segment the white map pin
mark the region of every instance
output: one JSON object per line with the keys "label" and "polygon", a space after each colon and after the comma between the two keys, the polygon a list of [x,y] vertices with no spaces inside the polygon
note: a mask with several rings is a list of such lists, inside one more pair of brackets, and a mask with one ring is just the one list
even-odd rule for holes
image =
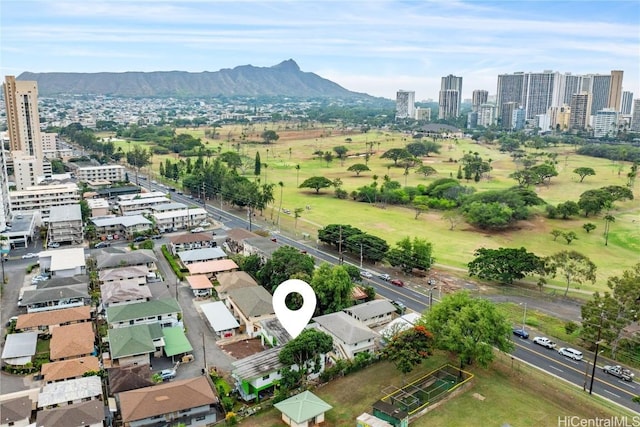
{"label": "white map pin", "polygon": [[[315,293],[309,284],[302,280],[296,279],[289,279],[280,284],[276,289],[273,295],[272,303],[275,314],[282,325],[291,336],[292,338],[296,338],[306,326],[313,315],[315,311],[317,301]],[[292,293],[297,293],[301,295],[303,300],[303,306],[297,310],[290,310],[285,303],[286,297]]]}

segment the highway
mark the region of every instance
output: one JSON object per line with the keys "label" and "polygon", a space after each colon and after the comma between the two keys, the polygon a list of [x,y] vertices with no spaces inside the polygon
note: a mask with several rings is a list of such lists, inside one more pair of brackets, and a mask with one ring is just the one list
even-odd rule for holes
{"label": "highway", "polygon": [[[559,354],[556,349],[570,346],[565,343],[557,342],[557,348],[553,350],[534,344],[531,339],[526,340],[513,336],[516,350],[512,353],[513,357],[588,391],[590,386],[592,369],[593,353],[583,351],[585,358],[581,361],[575,361]],[[640,385],[637,376],[632,383],[623,381],[602,371],[602,363],[595,370],[593,393],[609,400],[632,411],[640,412],[639,404],[630,401],[632,397],[640,395]],[[375,271],[370,270],[374,276],[363,280],[372,285],[378,294],[388,299],[401,302],[407,307],[420,313],[429,308],[430,295],[421,293],[406,287],[397,287],[377,277]],[[336,256],[319,249],[303,241],[293,239],[277,233],[277,243],[288,245],[305,251],[319,261],[337,264],[340,259]],[[249,223],[247,219],[221,209],[208,203],[206,209],[209,216],[224,223],[225,229],[238,228],[249,229]],[[202,202],[186,195],[182,195],[172,192],[171,196],[172,200],[191,205]],[[166,191],[163,187],[141,179],[140,185],[156,191]],[[252,222],[251,227],[252,231],[261,229],[260,225]],[[435,291],[431,298],[433,304],[438,302]]]}

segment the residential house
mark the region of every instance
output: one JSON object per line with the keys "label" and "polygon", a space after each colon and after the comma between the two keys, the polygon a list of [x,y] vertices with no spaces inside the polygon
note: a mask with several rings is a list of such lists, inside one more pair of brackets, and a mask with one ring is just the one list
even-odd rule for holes
{"label": "residential house", "polygon": [[85,402],[49,409],[42,410],[37,413],[36,424],[37,427],[103,427],[105,419],[105,406],[103,402],[99,400],[91,400]]}
{"label": "residential house", "polygon": [[277,318],[271,318],[271,319],[260,320],[260,336],[263,345],[267,345],[270,347],[282,346],[289,342],[292,338],[288,332],[284,328]]}
{"label": "residential house", "polygon": [[147,265],[133,265],[135,266],[130,266],[115,268],[103,269],[98,272],[100,284],[109,284],[125,282],[138,285],[146,285],[147,281],[147,276],[149,272]]}
{"label": "residential house", "polygon": [[176,356],[184,356],[193,351],[192,347],[186,336],[184,328],[181,326],[175,326],[173,327],[168,327],[162,328],[163,339],[165,344],[164,349],[165,356],[173,358]]}
{"label": "residential house", "polygon": [[206,220],[207,216],[206,210],[202,208],[186,208],[181,210],[174,210],[163,212],[155,212],[151,214],[155,221],[156,227],[162,232],[176,231],[182,229],[188,229]]}
{"label": "residential house", "polygon": [[272,295],[261,286],[249,287],[230,290],[226,301],[226,305],[239,320],[243,327],[241,331],[252,337],[258,336],[260,331],[259,321],[275,317],[272,301]]}
{"label": "residential house", "polygon": [[107,370],[108,374],[109,394],[114,395],[121,392],[147,387],[154,385],[155,383],[152,379],[152,370],[150,365],[132,365],[126,366],[114,367]]}
{"label": "residential house", "polygon": [[127,304],[145,302],[150,300],[152,296],[150,288],[146,285],[139,285],[137,281],[121,281],[117,282],[111,282],[100,285],[101,295],[101,303],[104,308],[123,304]]}
{"label": "residential house", "polygon": [[181,315],[181,309],[177,301],[173,298],[166,298],[150,301],[123,305],[111,306],[106,309],[106,317],[110,327],[115,328],[125,327],[130,325],[159,323],[163,327],[176,326],[179,322],[178,316]]}
{"label": "residential house", "polygon": [[186,233],[174,236],[169,239],[170,241],[169,247],[173,255],[183,251],[195,249],[207,248],[216,246],[214,238],[212,235],[205,233]]}
{"label": "residential house", "polygon": [[232,378],[234,379],[235,387],[241,398],[245,401],[250,401],[258,399],[260,392],[273,388],[279,381],[282,377],[279,371],[284,367],[279,360],[280,347],[275,347],[232,362]]}
{"label": "residential house", "polygon": [[75,203],[74,205],[51,206],[49,215],[47,239],[49,243],[69,243],[73,245],[82,244],[84,240],[84,230],[80,205]]}
{"label": "residential house", "polygon": [[243,271],[233,271],[231,272],[221,272],[216,275],[216,279],[219,284],[215,286],[215,290],[220,300],[225,300],[227,297],[228,290],[254,286],[258,286],[258,283],[247,273]]}
{"label": "residential house", "polygon": [[275,408],[281,412],[282,419],[285,424],[294,427],[313,427],[323,423],[325,413],[333,408],[332,406],[325,402],[310,391],[305,391],[275,404]]}
{"label": "residential house", "polygon": [[227,257],[226,253],[222,249],[218,247],[213,247],[209,248],[195,249],[179,252],[178,255],[183,265],[186,266],[190,264],[209,261],[223,259]]}
{"label": "residential house", "polygon": [[261,237],[261,236],[241,228],[235,228],[228,231],[226,237],[226,242],[230,250],[234,253],[243,253],[244,249],[244,240],[248,238],[252,238]]}
{"label": "residential house", "polygon": [[255,237],[247,238],[243,240],[243,255],[246,256],[256,255],[260,258],[263,263],[270,259],[275,251],[280,248],[279,244],[269,238],[259,236]]}
{"label": "residential house", "polygon": [[83,377],[84,374],[88,372],[96,372],[100,370],[100,363],[98,358],[94,356],[87,356],[43,364],[41,368],[41,375],[45,383],[49,383],[54,382]]}
{"label": "residential house", "polygon": [[220,273],[234,271],[239,268],[237,264],[231,259],[221,259],[223,260],[218,260],[202,262],[191,264],[187,266],[190,275],[203,274],[210,278],[214,278]]}
{"label": "residential house", "polygon": [[76,285],[83,285],[88,288],[90,281],[88,274],[80,274],[69,277],[64,277],[52,276],[49,280],[37,282],[36,287],[38,289],[45,289]]}
{"label": "residential house", "polygon": [[120,248],[104,248],[96,256],[97,269],[100,270],[112,268],[141,265],[139,266],[146,266],[150,272],[157,270],[156,264],[158,260],[153,251],[154,250],[142,249],[132,251]]}
{"label": "residential house", "polygon": [[85,198],[88,206],[91,211],[90,218],[104,217],[110,214],[110,206],[108,200],[101,198]]}
{"label": "residential house", "polygon": [[53,329],[60,326],[91,321],[91,306],[81,306],[57,310],[24,314],[18,316],[15,327],[16,331],[33,331],[45,334],[50,334]]}
{"label": "residential house", "polygon": [[236,333],[240,325],[236,319],[222,301],[214,301],[216,302],[206,303],[199,306],[205,315],[211,327],[219,338],[229,338],[235,336]]}
{"label": "residential house", "polygon": [[310,327],[315,327],[333,337],[334,352],[342,358],[353,359],[355,355],[361,352],[374,352],[378,335],[361,322],[342,311],[312,318],[316,323]]}
{"label": "residential house", "polygon": [[23,396],[16,398],[0,402],[0,427],[26,427],[30,425],[30,420],[33,408],[33,401],[27,396]]}
{"label": "residential house", "polygon": [[100,376],[88,376],[75,379],[50,383],[43,386],[38,396],[37,408],[48,408],[69,405],[98,399],[102,400],[102,382]]}
{"label": "residential house", "polygon": [[50,342],[50,357],[51,361],[55,361],[81,357],[86,357],[96,353],[95,340],[95,334],[92,323],[88,322],[63,326],[53,329]]}
{"label": "residential house", "polygon": [[197,297],[210,297],[212,294],[213,285],[209,279],[206,275],[194,275],[192,276],[186,276],[186,280],[191,288],[193,295]]}
{"label": "residential house", "polygon": [[79,285],[61,286],[24,291],[18,305],[27,307],[27,313],[64,309],[73,307],[77,307],[90,304],[90,297],[86,285],[78,284]]}
{"label": "residential house", "polygon": [[34,354],[35,356],[38,334],[35,332],[26,332],[22,333],[7,334],[2,353],[0,357],[4,364],[15,366],[23,366],[32,363]]}
{"label": "residential house", "polygon": [[40,270],[43,272],[50,272],[52,276],[65,277],[70,277],[78,275],[86,274],[86,268],[84,248],[80,247],[78,248],[59,249],[44,251],[39,253],[39,258]]}
{"label": "residential house", "polygon": [[411,312],[397,318],[392,321],[379,331],[381,338],[381,342],[382,344],[399,333],[412,327],[417,324],[417,323],[422,316],[418,313]]}
{"label": "residential house", "polygon": [[118,236],[126,239],[130,239],[137,233],[145,233],[153,228],[153,223],[142,215],[138,214],[139,215],[131,215],[111,217],[103,217],[91,218],[91,221],[94,225],[96,230],[96,234],[105,238],[108,236]]}
{"label": "residential house", "polygon": [[216,407],[219,401],[210,381],[206,375],[193,378],[169,382],[139,389],[122,392],[117,394],[121,417],[124,427],[137,427],[163,425],[174,425],[180,423],[192,426],[205,426],[215,423],[219,417]]}
{"label": "residential house", "polygon": [[378,299],[352,306],[345,309],[343,311],[355,319],[360,321],[370,328],[390,322],[396,312],[396,307],[387,300],[385,299]]}
{"label": "residential house", "polygon": [[110,351],[110,358],[113,366],[150,365],[150,356],[159,357],[162,355],[162,349],[165,344],[163,338],[162,330],[159,324],[156,323],[152,324],[140,324],[113,329],[108,329],[108,339]]}

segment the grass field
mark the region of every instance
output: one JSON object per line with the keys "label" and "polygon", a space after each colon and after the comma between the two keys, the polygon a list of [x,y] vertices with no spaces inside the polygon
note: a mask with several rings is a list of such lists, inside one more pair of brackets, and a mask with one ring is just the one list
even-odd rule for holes
{"label": "grass field", "polygon": [[[622,416],[625,412],[596,397],[590,397],[578,389],[550,376],[542,374],[530,367],[516,363],[512,367],[510,358],[502,355],[490,368],[484,369],[474,366],[469,369],[475,376],[470,389],[416,420],[410,425],[418,427],[463,426],[495,426],[508,425],[526,427],[557,426],[558,417],[573,416],[584,418]],[[403,378],[391,363],[381,362],[365,370],[334,381],[313,392],[334,407],[326,415],[326,427],[352,426],[356,417],[365,411],[371,413],[371,405],[383,396],[382,389],[389,385],[401,386]],[[271,409],[241,422],[242,427],[274,427],[283,425],[277,410]],[[423,375],[447,362],[446,356],[438,352],[433,357],[424,362],[418,371],[412,372],[411,377]],[[477,399],[477,395],[485,399]]]}
{"label": "grass field", "polygon": [[[276,143],[267,145],[254,142],[242,142],[240,152],[252,163],[257,150],[266,166],[262,168],[262,182],[283,183],[281,207],[292,211],[296,208],[310,206],[298,221],[296,234],[308,233],[314,242],[318,229],[332,223],[350,224],[385,240],[391,245],[405,236],[418,236],[433,243],[436,262],[464,269],[477,248],[524,247],[540,256],[547,256],[562,250],[576,250],[590,257],[598,266],[597,283],[573,287],[592,291],[604,289],[608,277],[619,274],[640,260],[640,204],[638,200],[617,202],[612,213],[617,220],[611,226],[608,246],[604,245],[602,216],[586,218],[576,217],[570,220],[550,220],[543,214],[518,223],[516,228],[498,232],[477,230],[465,223],[460,223],[454,231],[449,230],[449,223],[441,218],[443,212],[433,211],[422,214],[416,221],[413,209],[395,206],[379,207],[350,200],[339,200],[333,196],[333,189],[323,189],[318,195],[312,190],[297,188],[300,183],[311,176],[324,176],[330,179],[340,178],[347,193],[372,183],[374,173],[380,183],[384,174],[406,186],[426,185],[438,178],[457,176],[458,164],[451,161],[461,158],[465,152],[477,152],[485,159],[491,159],[492,170],[489,179],[465,184],[480,190],[509,188],[517,183],[507,176],[517,167],[507,153],[500,153],[497,146],[479,145],[470,140],[444,141],[440,154],[424,158],[424,162],[439,171],[437,175],[426,178],[411,171],[407,176],[403,175],[404,169],[393,167],[393,161],[379,158],[387,149],[403,146],[411,140],[404,135],[379,132],[341,134],[338,130],[325,128],[286,130],[283,125],[261,124],[244,130],[249,140],[258,141],[263,128],[275,129],[281,137]],[[569,200],[577,201],[580,194],[586,190],[609,185],[625,185],[629,164],[613,164],[608,160],[575,155],[573,146],[561,146],[545,150],[557,154],[559,176],[552,178],[550,186],[536,186],[537,194],[549,203],[555,204]],[[340,145],[347,146],[350,156],[362,155],[371,149],[374,153],[367,165],[372,169],[358,177],[346,170],[350,165],[365,162],[364,157],[348,157],[343,164],[336,158],[329,164],[313,155],[316,150],[329,151]],[[217,128],[219,139],[215,140],[204,138],[204,129],[177,129],[201,138],[205,144],[216,152],[219,145],[223,151],[232,150],[243,129],[239,126]],[[577,232],[578,239],[569,245],[560,237],[555,242],[550,233],[554,229]],[[587,177],[582,184],[572,171],[578,166],[590,166],[596,171],[596,176]],[[277,188],[275,206],[264,210],[264,219],[275,225],[281,193]],[[294,230],[294,215],[280,214],[280,228]],[[167,156],[153,156],[153,168],[157,177],[158,166]],[[588,234],[581,227],[586,222],[595,223],[598,229]],[[128,151],[129,143],[117,140],[116,145]],[[247,172],[253,178],[252,165]],[[174,161],[179,157],[173,154],[169,156]],[[564,285],[558,280],[549,283]]]}

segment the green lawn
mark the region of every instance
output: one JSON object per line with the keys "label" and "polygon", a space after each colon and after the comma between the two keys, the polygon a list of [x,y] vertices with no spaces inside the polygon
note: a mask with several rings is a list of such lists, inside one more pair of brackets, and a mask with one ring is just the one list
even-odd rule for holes
{"label": "green lawn", "polygon": [[[538,373],[535,369],[517,363],[512,366],[510,358],[502,356],[488,370],[473,366],[469,370],[475,375],[471,388],[416,420],[410,425],[418,427],[461,426],[498,426],[508,424],[515,426],[557,426],[557,417],[566,415],[584,418],[620,416],[624,413],[618,408],[613,408],[597,397],[589,397],[580,390],[552,377]],[[389,385],[401,386],[403,378],[391,363],[381,362],[362,371],[331,382],[313,392],[334,407],[326,415],[326,427],[355,425],[355,418],[363,412],[372,412],[371,405],[383,396],[382,389]],[[282,425],[277,410],[272,409],[242,421],[240,425],[248,427],[273,427]],[[437,353],[410,376],[414,378],[427,373],[447,362],[447,358],[442,353]]]}

